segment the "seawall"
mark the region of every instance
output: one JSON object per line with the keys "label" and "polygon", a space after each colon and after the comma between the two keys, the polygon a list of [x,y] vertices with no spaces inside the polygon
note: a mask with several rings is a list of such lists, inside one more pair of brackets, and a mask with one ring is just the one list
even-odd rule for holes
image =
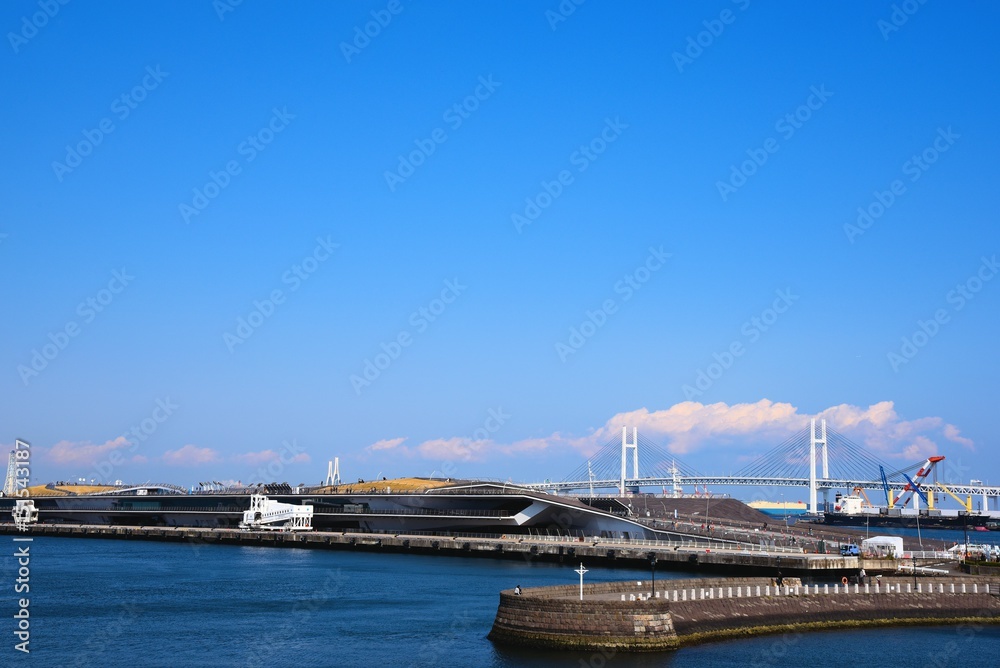
{"label": "seawall", "polygon": [[795,631],[916,624],[972,624],[997,623],[1000,612],[1000,578],[962,578],[922,579],[914,588],[912,578],[884,578],[879,587],[831,584],[807,586],[786,577],[786,587],[776,588],[765,578],[675,580],[657,584],[656,592],[651,592],[649,580],[637,585],[636,581],[584,585],[584,601],[579,600],[579,586],[550,587],[526,590],[520,595],[503,591],[490,638],[496,642],[556,649],[633,651],[661,651],[719,639]]}
{"label": "seawall", "polygon": [[[855,575],[861,566],[870,573],[895,571],[896,565],[892,560],[860,560],[856,557],[759,550],[731,550],[689,546],[672,546],[645,541],[626,542],[601,539],[583,542],[569,538],[546,540],[541,537],[509,536],[480,536],[476,537],[312,531],[302,532],[247,531],[225,528],[100,526],[96,525],[36,524],[27,528],[26,535],[60,537],[158,541],[229,545],[249,545],[314,549],[333,549],[511,559],[578,564],[582,559],[589,565],[648,570],[650,556],[657,557],[657,569],[741,575],[769,575],[779,570],[787,575],[812,575],[828,578]],[[0,524],[0,534],[22,534],[12,523]]]}

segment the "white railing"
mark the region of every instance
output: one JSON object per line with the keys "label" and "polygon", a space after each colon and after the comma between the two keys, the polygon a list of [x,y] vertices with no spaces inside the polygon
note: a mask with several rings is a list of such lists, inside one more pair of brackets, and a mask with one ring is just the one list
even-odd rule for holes
{"label": "white railing", "polygon": [[654,593],[647,592],[638,594],[621,594],[621,601],[661,599],[671,602],[681,602],[731,598],[750,598],[761,597],[842,595],[917,594],[931,595],[936,594],[996,594],[1000,589],[1000,585],[987,583],[947,582],[939,582],[897,583],[877,584],[838,584],[782,586],[772,585],[750,585],[703,588],[690,588],[659,590]]}

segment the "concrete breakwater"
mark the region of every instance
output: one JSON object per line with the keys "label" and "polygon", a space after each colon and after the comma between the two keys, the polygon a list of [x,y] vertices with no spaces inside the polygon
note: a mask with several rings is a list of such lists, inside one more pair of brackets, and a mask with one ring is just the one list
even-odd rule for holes
{"label": "concrete breakwater", "polygon": [[[582,559],[592,565],[641,568],[648,571],[650,556],[656,556],[658,568],[730,574],[773,574],[779,570],[787,575],[821,574],[825,577],[856,574],[860,566],[870,573],[895,571],[896,562],[892,560],[860,560],[856,557],[759,550],[747,550],[645,541],[591,540],[584,542],[568,537],[546,539],[519,535],[474,537],[313,531],[299,533],[245,530],[222,528],[170,527],[148,527],[61,524],[36,524],[27,528],[27,534],[62,537],[118,539],[319,549],[341,549],[498,558],[574,563]],[[0,533],[21,533],[13,524],[0,524]]]}
{"label": "concrete breakwater", "polygon": [[496,618],[489,637],[496,642],[556,649],[632,651],[661,651],[719,639],[781,632],[912,624],[972,624],[997,623],[1000,612],[1000,578],[955,577],[918,580],[915,587],[912,578],[883,578],[879,585],[803,584],[797,579],[785,578],[785,586],[776,588],[768,578],[738,578],[660,581],[652,592],[649,582],[630,581],[585,585],[583,601],[577,585],[528,589],[516,596],[511,590],[502,592]]}

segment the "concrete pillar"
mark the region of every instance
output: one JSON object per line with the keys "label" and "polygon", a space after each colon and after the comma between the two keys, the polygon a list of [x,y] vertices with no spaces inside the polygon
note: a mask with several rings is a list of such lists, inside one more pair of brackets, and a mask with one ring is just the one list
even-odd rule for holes
{"label": "concrete pillar", "polygon": [[857,594],[859,593],[859,585],[860,584],[856,583],[854,585],[854,593]]}
{"label": "concrete pillar", "polygon": [[687,601],[687,590],[685,589],[686,590],[682,590],[682,594],[681,599],[683,601]]}
{"label": "concrete pillar", "polygon": [[758,598],[761,594],[761,587],[758,585],[756,588],[756,596],[758,596]]}
{"label": "concrete pillar", "polygon": [[799,587],[797,584],[794,589],[794,593],[797,597],[799,594]]}
{"label": "concrete pillar", "polygon": [[818,595],[819,593],[819,585],[817,584],[815,585],[814,586],[814,593]]}
{"label": "concrete pillar", "polygon": [[742,586],[738,587],[737,588],[737,597],[742,597]]}
{"label": "concrete pillar", "polygon": [[703,601],[705,598],[705,591],[706,590],[702,589],[700,591],[700,597]]}
{"label": "concrete pillar", "polygon": [[917,593],[922,593],[922,583],[917,583]]}
{"label": "concrete pillar", "polygon": [[714,599],[714,587],[709,589],[709,599]]}
{"label": "concrete pillar", "polygon": [[876,594],[880,593],[880,586],[877,581],[875,587],[875,592]]}
{"label": "concrete pillar", "polygon": [[829,586],[828,584],[824,584],[824,589],[823,593],[826,594],[830,593],[829,592]]}
{"label": "concrete pillar", "polygon": [[988,583],[984,585],[984,591],[986,594],[990,594],[990,586]]}
{"label": "concrete pillar", "polygon": [[770,596],[770,587],[771,586],[767,585],[765,587],[765,596]]}
{"label": "concrete pillar", "polygon": [[977,594],[978,592],[978,585],[977,583],[973,583],[972,588],[972,593]]}
{"label": "concrete pillar", "polygon": [[907,586],[906,593],[911,593],[911,584],[909,583],[907,583],[906,588]]}
{"label": "concrete pillar", "polygon": [[655,598],[659,599],[660,597],[660,591],[656,591],[655,594]]}
{"label": "concrete pillar", "polygon": [[942,583],[940,584],[939,585],[939,593],[944,593],[944,584]]}
{"label": "concrete pillar", "polygon": [[870,585],[867,583],[866,582],[864,586],[865,588],[865,594],[869,594],[870,592]]}
{"label": "concrete pillar", "polygon": [[635,595],[630,595],[630,601],[635,601],[636,599]]}
{"label": "concrete pillar", "polygon": [[626,600],[626,596],[627,595],[623,594],[621,596],[621,601],[625,601]]}
{"label": "concrete pillar", "polygon": [[955,584],[951,582],[949,592],[950,593],[954,594],[955,592]]}
{"label": "concrete pillar", "polygon": [[728,598],[732,598],[732,587],[728,587],[728,592],[727,590]]}
{"label": "concrete pillar", "polygon": [[966,588],[966,584],[964,583],[962,583],[961,588],[961,593],[965,594],[966,592],[967,594]]}
{"label": "concrete pillar", "polygon": [[840,585],[836,584],[834,586],[834,594],[838,594],[839,592],[839,586]]}
{"label": "concrete pillar", "polygon": [[719,590],[719,597],[720,599],[723,598],[723,588],[720,587]]}

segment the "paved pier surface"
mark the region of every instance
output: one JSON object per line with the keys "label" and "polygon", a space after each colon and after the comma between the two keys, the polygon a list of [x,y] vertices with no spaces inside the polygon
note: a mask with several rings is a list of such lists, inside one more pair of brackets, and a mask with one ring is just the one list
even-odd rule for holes
{"label": "paved pier surface", "polygon": [[[479,537],[378,534],[312,531],[299,533],[211,528],[169,527],[138,527],[38,524],[29,528],[26,535],[135,540],[152,540],[206,544],[254,545],[322,549],[347,549],[392,552],[523,559],[527,561],[586,562],[590,565],[610,565],[648,569],[651,554],[657,558],[657,568],[747,574],[773,574],[779,570],[786,575],[811,574],[838,578],[842,575],[855,575],[862,566],[871,574],[896,571],[896,562],[892,560],[864,560],[836,555],[808,554],[797,551],[774,552],[754,547],[742,550],[725,547],[707,547],[690,544],[646,541],[581,540],[567,538],[546,540],[540,537],[517,536],[503,537]],[[11,524],[0,524],[0,533],[21,533]]]}
{"label": "paved pier surface", "polygon": [[519,596],[510,590],[502,592],[490,638],[496,642],[557,649],[632,651],[660,651],[713,640],[781,632],[915,624],[968,624],[970,634],[982,623],[1000,623],[1000,579],[958,577],[919,579],[915,586],[912,578],[883,578],[879,585],[803,585],[798,579],[786,578],[786,586],[775,587],[770,579],[756,578],[695,579],[658,582],[654,591],[649,581],[610,582],[584,586],[582,601],[578,585],[525,589]]}

